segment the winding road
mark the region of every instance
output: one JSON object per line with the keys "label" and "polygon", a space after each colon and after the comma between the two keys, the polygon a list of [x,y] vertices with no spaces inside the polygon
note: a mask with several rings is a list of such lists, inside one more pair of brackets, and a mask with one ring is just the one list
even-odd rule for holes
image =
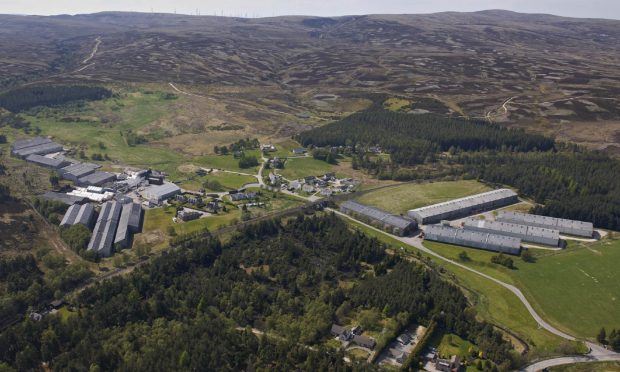
{"label": "winding road", "polygon": [[[453,260],[447,258],[429,249],[422,244],[422,239],[415,237],[399,237],[389,234],[384,231],[357,220],[337,210],[330,209],[330,211],[363,225],[368,228],[396,239],[405,244],[412,246],[429,255],[481,276],[507,289],[517,296],[540,327],[545,329],[553,334],[570,341],[576,341],[576,338],[554,327],[545,321],[533,308],[522,292],[516,287],[501,281],[491,276]],[[567,364],[586,362],[620,361],[620,354],[606,349],[598,344],[588,341],[583,342],[589,347],[590,351],[586,356],[571,356],[554,358],[537,362],[525,367],[522,371],[532,372],[555,366]]]}

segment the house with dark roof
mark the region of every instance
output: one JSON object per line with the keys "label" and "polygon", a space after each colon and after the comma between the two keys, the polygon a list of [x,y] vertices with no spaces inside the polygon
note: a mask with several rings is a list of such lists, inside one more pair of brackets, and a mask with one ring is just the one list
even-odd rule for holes
{"label": "house with dark roof", "polygon": [[375,340],[369,337],[360,335],[354,335],[352,340],[353,342],[354,343],[358,345],[373,350],[376,345],[376,344]]}

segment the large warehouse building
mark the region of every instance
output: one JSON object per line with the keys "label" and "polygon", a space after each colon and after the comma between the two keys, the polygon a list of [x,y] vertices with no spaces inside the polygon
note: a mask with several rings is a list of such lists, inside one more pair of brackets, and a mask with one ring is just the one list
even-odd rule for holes
{"label": "large warehouse building", "polygon": [[519,238],[525,242],[543,244],[557,247],[560,242],[559,231],[557,230],[539,227],[506,222],[474,219],[473,218],[465,221],[463,227],[467,230],[472,230],[514,237]]}
{"label": "large warehouse building", "polygon": [[454,227],[439,225],[428,225],[425,229],[425,239],[435,241],[452,244],[498,252],[516,255],[519,255],[521,250],[521,239],[513,237],[470,230],[453,228]]}
{"label": "large warehouse building", "polygon": [[77,224],[81,224],[89,228],[91,228],[95,219],[95,210],[92,204],[88,203],[82,205],[74,204],[69,207],[62,220],[59,226],[72,226]]}
{"label": "large warehouse building", "polygon": [[50,140],[51,139],[40,137],[31,138],[31,139],[16,141],[11,145],[11,155],[21,158],[25,158],[31,155],[44,155],[53,153],[63,151],[63,146]]}
{"label": "large warehouse building", "polygon": [[63,168],[59,170],[59,172],[62,178],[69,180],[73,182],[77,183],[79,179],[86,176],[94,173],[100,166],[90,163],[77,163]]}
{"label": "large warehouse building", "polygon": [[108,257],[112,255],[115,236],[122,209],[121,204],[115,201],[110,201],[103,204],[90,241],[88,245],[88,250],[94,251],[99,255],[103,257]]}
{"label": "large warehouse building", "polygon": [[559,230],[560,233],[578,236],[592,238],[594,231],[593,225],[591,222],[587,222],[564,219],[514,212],[500,212],[496,218],[497,221],[508,222],[540,227],[551,229]]}
{"label": "large warehouse building", "polygon": [[118,226],[115,237],[114,244],[124,248],[129,247],[131,240],[132,234],[139,232],[141,226],[142,214],[142,209],[140,205],[135,203],[129,202],[131,203],[122,204],[122,211],[120,217]]}
{"label": "large warehouse building", "polygon": [[519,201],[516,193],[508,189],[499,189],[471,196],[432,205],[408,211],[409,216],[414,219],[420,224],[431,224],[440,222],[442,220],[447,220],[464,217],[470,215],[516,203]]}
{"label": "large warehouse building", "polygon": [[64,159],[59,159],[51,158],[36,154],[28,155],[25,160],[36,165],[47,168],[52,169],[59,169],[70,165],[70,162]]}
{"label": "large warehouse building", "polygon": [[159,204],[168,199],[176,195],[181,193],[181,189],[173,183],[165,182],[161,185],[152,185],[146,188],[142,192],[142,197],[155,204]]}
{"label": "large warehouse building", "polygon": [[347,201],[341,204],[340,209],[344,213],[355,216],[363,220],[372,224],[379,224],[381,228],[396,235],[403,236],[411,234],[417,227],[416,222],[406,218],[386,212],[382,210],[352,201]]}

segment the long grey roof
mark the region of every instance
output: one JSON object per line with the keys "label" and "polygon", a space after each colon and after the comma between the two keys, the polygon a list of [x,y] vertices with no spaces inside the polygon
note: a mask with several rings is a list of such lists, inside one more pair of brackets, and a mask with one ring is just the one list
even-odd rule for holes
{"label": "long grey roof", "polygon": [[112,247],[114,242],[116,231],[122,208],[120,203],[114,201],[110,201],[103,204],[101,211],[88,246],[88,250],[93,250],[103,256],[110,256],[112,252]]}
{"label": "long grey roof", "polygon": [[89,227],[95,212],[93,205],[89,203],[81,205],[75,204],[70,206],[63,218],[60,225],[63,226],[70,226],[74,225],[79,224]]}
{"label": "long grey roof", "polygon": [[464,226],[466,229],[471,227],[482,230],[503,234],[507,233],[520,236],[522,240],[529,241],[538,242],[542,239],[559,240],[559,230],[540,227],[507,222],[486,220],[482,220],[470,218],[464,222]]}
{"label": "long grey roof", "polygon": [[25,160],[41,166],[44,166],[52,168],[60,168],[68,165],[70,163],[65,160],[61,159],[50,158],[40,155],[36,154],[32,154],[27,156]]}
{"label": "long grey roof", "polygon": [[496,218],[496,220],[501,221],[522,223],[527,225],[540,226],[558,230],[562,233],[577,234],[592,236],[593,232],[593,224],[590,222],[579,221],[529,214],[506,211],[504,212],[500,212]]}
{"label": "long grey roof", "polygon": [[105,183],[114,181],[116,179],[116,175],[112,173],[95,171],[95,172],[79,178],[78,181],[79,183],[89,185],[100,185]]}
{"label": "long grey roof", "polygon": [[452,228],[454,227],[439,225],[427,225],[425,231],[425,239],[460,245],[469,246],[483,249],[513,253],[518,253],[521,245],[521,239],[513,237],[471,230]]}
{"label": "long grey roof", "polygon": [[[133,228],[139,228],[139,220],[141,211],[141,207],[139,204],[131,203],[127,203],[122,205],[122,211],[119,220],[114,242],[116,244],[125,241]],[[136,213],[138,220],[136,226]]]}
{"label": "long grey roof", "polygon": [[408,211],[411,214],[415,214],[420,217],[425,218],[461,210],[462,209],[469,208],[488,203],[502,200],[508,198],[516,197],[517,195],[514,191],[507,189],[498,189],[466,197],[452,200],[419,208]]}
{"label": "long grey roof", "polygon": [[78,164],[73,164],[69,166],[62,168],[61,171],[64,174],[70,175],[79,178],[94,172],[94,170],[99,168],[99,166],[95,164],[89,163],[76,163]]}
{"label": "long grey roof", "polygon": [[55,152],[63,151],[63,146],[57,143],[53,142],[45,143],[35,146],[27,147],[16,150],[15,149],[13,153],[21,157],[25,157],[32,154],[36,154],[43,155]]}
{"label": "long grey roof", "polygon": [[145,189],[144,194],[150,199],[154,198],[159,199],[172,194],[180,192],[180,188],[176,185],[169,182],[165,182],[161,185],[152,185]]}
{"label": "long grey roof", "polygon": [[52,142],[50,139],[41,137],[35,137],[28,139],[15,141],[11,146],[12,150],[14,151],[30,147],[42,145],[43,144]]}
{"label": "long grey roof", "polygon": [[350,210],[354,212],[395,227],[402,229],[409,227],[414,221],[404,218],[400,216],[389,213],[380,209],[372,207],[353,201],[348,200],[341,204],[341,208]]}
{"label": "long grey roof", "polygon": [[44,199],[62,202],[66,204],[71,205],[76,203],[80,203],[84,202],[88,200],[87,198],[70,195],[64,193],[52,192],[46,192],[46,193],[42,195]]}

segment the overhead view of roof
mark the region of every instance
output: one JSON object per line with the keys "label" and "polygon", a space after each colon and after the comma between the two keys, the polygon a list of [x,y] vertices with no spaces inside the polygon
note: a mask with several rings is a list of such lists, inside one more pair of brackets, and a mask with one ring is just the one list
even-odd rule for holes
{"label": "overhead view of roof", "polygon": [[[16,144],[20,147],[18,148],[13,147],[12,151],[13,155],[23,158],[33,154],[43,155],[63,151],[63,146],[50,140],[46,139],[37,139],[31,142],[25,143],[26,142]],[[36,145],[31,145],[32,143],[36,143]]]}
{"label": "overhead view of roof", "polygon": [[380,209],[372,207],[353,201],[348,200],[341,204],[341,209],[345,211],[349,211],[363,215],[367,217],[390,225],[402,229],[408,228],[416,222],[409,219],[389,213]]}
{"label": "overhead view of roof", "polygon": [[131,234],[137,232],[140,227],[140,222],[142,210],[140,205],[135,203],[126,203],[122,205],[122,211],[119,219],[115,237],[114,244],[119,244],[125,247],[128,245]]}
{"label": "overhead view of roof", "polygon": [[152,199],[160,201],[171,197],[181,192],[181,189],[176,185],[169,182],[165,182],[161,185],[152,185],[146,188],[142,192],[143,196],[147,199]]}
{"label": "overhead view of roof", "polygon": [[70,177],[76,179],[87,175],[92,173],[101,166],[95,164],[89,163],[78,163],[62,168],[60,171],[63,177]]}
{"label": "overhead view of roof", "polygon": [[443,219],[449,219],[474,213],[518,202],[518,196],[514,191],[507,189],[499,189],[491,191],[427,206],[408,211],[409,216],[415,219],[421,224],[433,223],[438,222]]}
{"label": "overhead view of roof", "polygon": [[78,184],[89,186],[100,186],[112,182],[116,179],[116,175],[112,173],[96,171],[83,177],[78,178]]}
{"label": "overhead view of roof", "polygon": [[90,241],[88,245],[88,250],[93,250],[103,257],[107,257],[111,255],[119,219],[121,214],[122,208],[121,204],[115,201],[108,201],[102,205],[102,207]]}
{"label": "overhead view of roof", "polygon": [[76,204],[71,205],[65,214],[59,226],[70,226],[80,224],[90,228],[92,225],[95,214],[95,210],[92,204],[88,203],[82,205]]}
{"label": "overhead view of roof", "polygon": [[506,211],[504,212],[500,212],[496,218],[497,221],[510,222],[559,230],[560,233],[586,237],[593,237],[594,229],[592,222],[588,222],[565,219],[529,214]]}
{"label": "overhead view of roof", "polygon": [[425,239],[430,240],[459,245],[506,253],[513,254],[519,254],[521,247],[521,239],[502,235],[463,229],[454,228],[449,226],[437,225],[428,225],[425,229]]}
{"label": "overhead view of roof", "polygon": [[79,196],[69,195],[65,193],[53,192],[47,192],[42,195],[43,199],[56,201],[64,203],[68,205],[72,205],[76,203],[83,203],[88,201],[88,199],[84,197]]}
{"label": "overhead view of roof", "polygon": [[61,159],[51,158],[36,154],[32,154],[27,156],[25,160],[40,166],[56,169],[60,168],[65,167],[70,164],[67,160]]}
{"label": "overhead view of roof", "polygon": [[483,219],[477,219],[469,218],[464,223],[464,228],[466,229],[492,233],[496,233],[502,235],[510,236],[519,238],[526,242],[537,243],[556,246],[559,244],[560,234],[558,230],[512,223],[508,222],[494,221]]}

